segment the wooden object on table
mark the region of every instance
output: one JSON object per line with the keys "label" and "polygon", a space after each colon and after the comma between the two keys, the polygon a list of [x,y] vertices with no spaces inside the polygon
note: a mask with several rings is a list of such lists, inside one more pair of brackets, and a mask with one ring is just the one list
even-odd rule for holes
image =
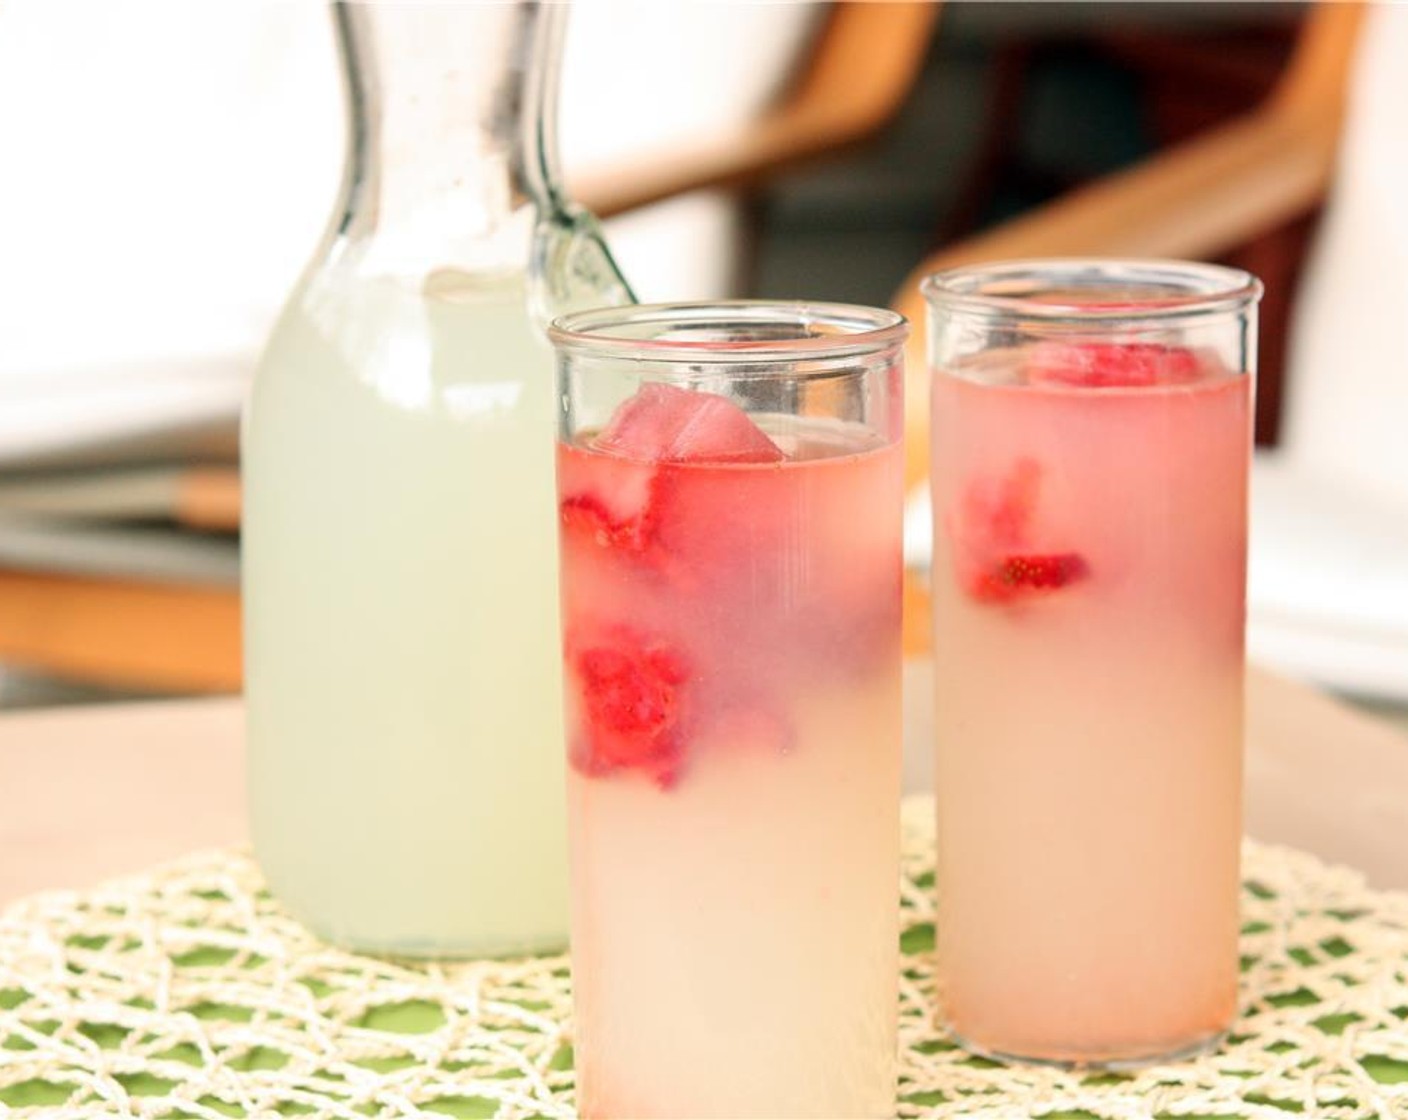
{"label": "wooden object on table", "polygon": [[[246,843],[242,702],[231,699],[150,702],[0,715],[0,904],[43,888],[80,887],[204,846]],[[1249,833],[1261,840],[1288,844],[1364,870],[1377,887],[1408,887],[1408,737],[1306,687],[1254,669],[1248,679],[1247,821]],[[908,665],[907,753],[927,760],[932,728],[928,663],[917,659]]]}
{"label": "wooden object on table", "polygon": [[241,681],[240,614],[238,591],[232,588],[16,571],[0,569],[0,662],[104,685],[156,691],[213,692],[238,690]]}
{"label": "wooden object on table", "polygon": [[1349,75],[1363,12],[1361,3],[1320,0],[1307,19],[1290,64],[1271,96],[1251,113],[954,246],[945,247],[920,262],[895,295],[893,303],[915,326],[907,353],[906,476],[911,485],[927,476],[928,398],[924,301],[917,288],[924,276],[942,269],[992,260],[1071,255],[1211,257],[1306,212],[1322,198],[1331,179],[1344,113]]}
{"label": "wooden object on table", "polygon": [[[240,614],[238,592],[231,586],[85,573],[33,571],[0,566],[0,663],[107,686],[155,691],[204,693],[238,690],[241,682]],[[205,532],[238,531],[240,512],[239,474],[236,466],[200,465],[181,470],[168,489],[163,483],[161,501],[171,507],[162,511],[179,525]]]}
{"label": "wooden object on table", "polygon": [[184,471],[178,483],[175,517],[179,523],[194,529],[233,532],[239,531],[241,520],[241,493],[238,467],[198,466]]}

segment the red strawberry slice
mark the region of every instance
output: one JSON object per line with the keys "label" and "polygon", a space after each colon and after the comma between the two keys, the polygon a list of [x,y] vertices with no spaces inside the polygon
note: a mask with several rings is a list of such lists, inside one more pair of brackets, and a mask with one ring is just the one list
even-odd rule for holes
{"label": "red strawberry slice", "polygon": [[560,504],[561,521],[566,530],[587,533],[599,547],[613,549],[636,555],[644,554],[652,542],[653,517],[651,507],[634,516],[615,519],[604,503],[594,494],[584,493],[567,497]]}
{"label": "red strawberry slice", "polygon": [[761,463],[782,461],[783,453],[737,404],[718,394],[686,390],[662,383],[644,383],[633,396],[621,404],[600,434],[592,442],[591,447],[639,460],[674,463]]}
{"label": "red strawberry slice", "polygon": [[676,783],[682,764],[683,744],[680,732],[683,709],[682,688],[690,672],[680,652],[662,642],[645,640],[623,628],[592,644],[575,650],[569,641],[568,661],[572,686],[577,689],[584,729],[570,756],[575,769],[589,777],[604,776],[623,768],[640,769],[651,775],[663,789]]}
{"label": "red strawberry slice", "polygon": [[1027,379],[1030,384],[1052,384],[1091,388],[1120,387],[1143,387],[1189,383],[1204,375],[1207,365],[1192,349],[1148,343],[1068,343],[1046,342],[1032,346],[1026,370]]}
{"label": "red strawberry slice", "polygon": [[564,549],[609,552],[613,562],[619,559],[662,570],[671,563],[658,536],[662,519],[676,503],[670,500],[674,487],[662,468],[569,445],[559,447],[558,478],[560,492],[559,515]]}
{"label": "red strawberry slice", "polygon": [[1036,523],[1044,470],[1032,457],[1017,459],[1002,475],[975,478],[965,488],[956,515],[950,515],[948,525],[955,547],[954,559],[958,583],[971,598],[984,603],[1008,603],[1055,592],[1087,577],[1091,573],[1084,556],[1076,552],[1045,552],[1040,549],[1045,532]]}
{"label": "red strawberry slice", "polygon": [[1089,576],[1089,565],[1079,553],[1067,552],[1054,554],[1024,554],[1008,555],[976,574],[970,582],[968,590],[972,597],[982,602],[1005,603],[1035,594],[1054,592]]}
{"label": "red strawberry slice", "polygon": [[1010,548],[1019,546],[1025,538],[1037,505],[1042,479],[1042,469],[1034,459],[1024,457],[1016,461],[1003,477],[995,479],[980,479],[970,484],[965,491],[962,510],[965,542],[969,544]]}
{"label": "red strawberry slice", "polygon": [[671,548],[662,537],[665,519],[679,504],[671,499],[675,489],[672,478],[661,472],[652,475],[646,487],[644,505],[630,512],[618,515],[592,490],[570,495],[559,502],[564,548],[572,537],[589,548],[609,551],[611,563],[626,562],[633,564],[635,572],[668,581],[679,591],[693,591],[699,582],[685,559],[685,550]]}

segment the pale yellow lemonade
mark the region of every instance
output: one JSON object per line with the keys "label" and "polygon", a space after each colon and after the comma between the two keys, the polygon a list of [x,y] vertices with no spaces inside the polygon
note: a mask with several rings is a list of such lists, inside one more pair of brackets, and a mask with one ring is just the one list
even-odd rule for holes
{"label": "pale yellow lemonade", "polygon": [[1244,595],[1251,378],[1192,351],[1152,346],[1038,347],[987,354],[982,368],[938,372],[934,383],[933,466],[940,997],[949,1024],[966,1042],[986,1052],[1075,1062],[1136,1059],[1209,1045],[1232,1021],[1237,995]]}
{"label": "pale yellow lemonade", "polygon": [[563,550],[564,672],[567,682],[577,1093],[582,1117],[893,1117],[896,1067],[900,540],[901,450],[857,425],[798,419],[766,437],[734,404],[711,394],[646,384],[602,435],[558,446]]}
{"label": "pale yellow lemonade", "polygon": [[567,922],[552,442],[554,403],[551,350],[528,318],[521,274],[487,280],[459,273],[436,273],[423,287],[384,279],[341,283],[333,272],[292,303],[273,334],[251,398],[244,451],[247,681],[253,835],[260,861],[276,896],[324,937],[379,951],[420,956],[560,948]]}

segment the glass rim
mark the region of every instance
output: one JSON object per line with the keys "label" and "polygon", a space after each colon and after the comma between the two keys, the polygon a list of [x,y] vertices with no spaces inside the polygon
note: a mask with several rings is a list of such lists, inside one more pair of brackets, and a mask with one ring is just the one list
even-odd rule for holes
{"label": "glass rim", "polygon": [[[574,356],[713,365],[746,366],[861,357],[902,345],[909,335],[909,324],[903,315],[889,309],[839,302],[796,300],[742,299],[629,304],[572,312],[552,320],[546,335],[558,350]],[[664,331],[692,326],[702,328],[793,327],[803,332],[791,337],[690,339],[634,336],[625,332],[632,327],[648,327],[657,323]]]}
{"label": "glass rim", "polygon": [[[961,266],[928,275],[919,286],[930,309],[940,307],[977,315],[1054,322],[1090,322],[1113,323],[1171,319],[1241,311],[1259,302],[1264,287],[1252,273],[1226,266],[1165,258],[1054,257],[1023,259]],[[1134,289],[1125,299],[1105,303],[1055,299],[1040,294],[1045,291],[1073,291],[1103,281],[1117,287],[1121,282]],[[987,285],[1010,283],[1012,291],[987,291]],[[1146,297],[1138,294],[1140,285],[1150,289]]]}

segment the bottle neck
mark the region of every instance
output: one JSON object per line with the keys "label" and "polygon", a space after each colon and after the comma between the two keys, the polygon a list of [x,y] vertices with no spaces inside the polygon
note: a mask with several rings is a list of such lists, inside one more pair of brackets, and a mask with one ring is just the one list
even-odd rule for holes
{"label": "bottle neck", "polygon": [[550,211],[563,204],[557,177],[554,121],[564,7],[520,0],[514,3],[336,4],[334,13],[346,84],[351,133],[338,232],[354,247],[363,269],[409,275],[447,267],[479,272],[523,269],[529,258],[533,225],[539,209]]}

